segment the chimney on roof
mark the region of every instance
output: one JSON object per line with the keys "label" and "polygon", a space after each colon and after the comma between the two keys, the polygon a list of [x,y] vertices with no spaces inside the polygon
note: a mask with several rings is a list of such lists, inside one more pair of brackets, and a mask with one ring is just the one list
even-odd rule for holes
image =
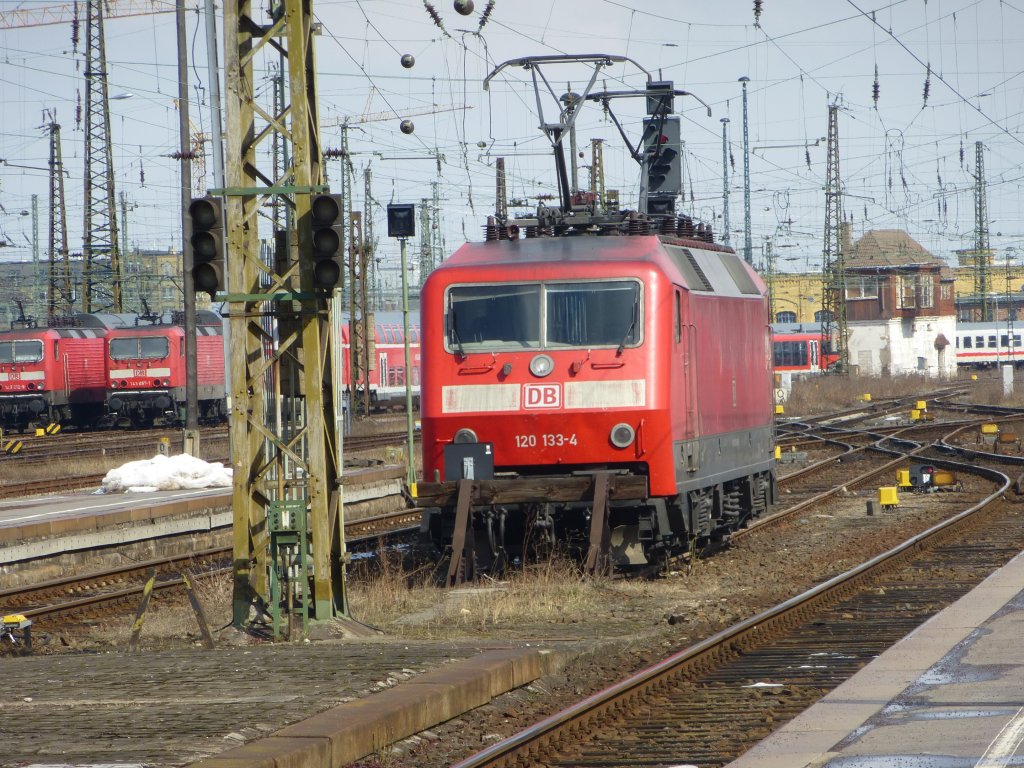
{"label": "chimney on roof", "polygon": [[842,253],[848,258],[853,255],[852,228],[852,223],[848,221],[843,221],[840,225],[840,248]]}

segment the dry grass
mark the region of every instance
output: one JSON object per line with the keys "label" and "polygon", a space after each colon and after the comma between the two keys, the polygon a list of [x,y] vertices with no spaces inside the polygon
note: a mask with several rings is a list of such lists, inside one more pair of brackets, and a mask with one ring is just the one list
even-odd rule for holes
{"label": "dry grass", "polygon": [[962,386],[965,391],[964,399],[978,403],[1024,407],[1024,370],[1015,371],[1014,391],[1009,397],[1003,396],[1002,375],[999,370],[984,370],[972,373],[977,379],[972,381],[970,372],[962,372],[954,382],[916,375],[892,377],[845,376],[820,376],[794,381],[791,393],[784,407],[786,416],[801,416],[824,413],[855,407],[865,393],[871,394],[873,400],[894,397],[921,396],[945,386]]}
{"label": "dry grass", "polygon": [[855,407],[866,392],[875,400],[892,397],[921,396],[942,386],[948,382],[916,375],[892,377],[846,376],[827,375],[801,379],[794,382],[790,396],[785,405],[786,415],[796,416],[823,413]]}
{"label": "dry grass", "polygon": [[[145,617],[139,643],[141,648],[158,649],[169,647],[180,647],[184,643],[197,644],[201,642],[201,635],[197,619],[186,597],[182,595],[172,597],[154,596]],[[232,617],[232,582],[230,574],[206,578],[190,578],[195,592],[203,609],[210,631],[215,633],[230,622]],[[134,617],[127,616],[113,623],[99,625],[88,633],[87,646],[104,648],[115,647],[127,648],[130,639]]]}
{"label": "dry grass", "polygon": [[607,586],[583,576],[575,566],[566,562],[552,561],[511,573],[506,580],[484,581],[465,589],[447,590],[435,585],[432,572],[408,573],[395,566],[386,566],[382,573],[370,580],[351,584],[349,592],[350,604],[354,615],[362,621],[377,627],[393,637],[448,639],[465,635],[481,636],[500,635],[503,629],[528,625],[544,625],[576,623],[593,613],[601,602],[607,601]]}

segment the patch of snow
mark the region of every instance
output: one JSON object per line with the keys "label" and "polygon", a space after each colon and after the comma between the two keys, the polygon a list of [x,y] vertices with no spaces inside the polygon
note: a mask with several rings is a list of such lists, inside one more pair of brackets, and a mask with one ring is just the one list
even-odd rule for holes
{"label": "patch of snow", "polygon": [[150,459],[129,462],[108,472],[102,481],[101,488],[102,492],[150,492],[160,490],[184,490],[232,486],[232,470],[217,462],[209,463],[188,454],[169,456],[159,454]]}

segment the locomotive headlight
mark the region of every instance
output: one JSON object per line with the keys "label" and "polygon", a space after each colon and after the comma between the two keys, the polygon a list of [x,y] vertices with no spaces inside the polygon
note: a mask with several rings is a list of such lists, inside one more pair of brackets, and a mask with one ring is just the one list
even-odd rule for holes
{"label": "locomotive headlight", "polygon": [[610,441],[616,447],[621,448],[625,448],[632,444],[635,437],[635,431],[628,423],[619,423],[612,428],[610,435]]}
{"label": "locomotive headlight", "polygon": [[453,442],[457,444],[474,443],[478,443],[478,438],[476,434],[472,429],[462,428],[457,431],[454,436]]}
{"label": "locomotive headlight", "polygon": [[554,364],[553,360],[550,356],[543,354],[539,354],[532,358],[529,364],[529,368],[532,374],[538,377],[544,377],[550,374],[554,368]]}

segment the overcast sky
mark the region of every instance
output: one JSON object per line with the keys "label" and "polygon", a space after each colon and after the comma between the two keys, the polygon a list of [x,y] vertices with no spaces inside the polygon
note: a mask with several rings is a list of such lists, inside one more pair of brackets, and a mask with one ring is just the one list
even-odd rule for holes
{"label": "overcast sky", "polygon": [[[486,25],[479,27],[486,0],[477,0],[474,14],[460,17],[448,0],[433,3],[445,29],[437,27],[421,0],[314,0],[314,11],[324,31],[316,40],[324,147],[340,146],[339,120],[357,123],[349,137],[359,175],[355,208],[362,209],[362,171],[370,165],[377,233],[385,232],[383,210],[388,202],[419,202],[439,182],[446,250],[482,236],[482,223],[494,206],[494,158],[506,157],[509,196],[524,199],[556,191],[550,150],[540,130],[532,84],[522,69],[505,69],[485,93],[481,82],[498,63],[521,56],[558,53],[604,53],[628,56],[657,78],[669,79],[711,105],[712,117],[694,99],[679,99],[685,145],[685,209],[722,229],[722,117],[730,118],[730,220],[733,246],[743,247],[743,167],[741,76],[748,76],[753,248],[757,262],[766,237],[774,238],[783,269],[820,269],[828,103],[838,102],[844,210],[858,236],[868,229],[903,228],[927,248],[944,256],[973,245],[975,141],[983,141],[992,247],[1023,250],[1024,86],[1024,0],[906,0],[872,5],[866,0],[764,0],[758,27],[751,0],[643,4],[618,0],[496,0]],[[46,258],[48,177],[44,109],[54,110],[62,127],[72,251],[81,250],[83,134],[76,122],[76,100],[83,92],[84,39],[73,53],[70,24],[1,29],[0,100],[5,111],[0,136],[0,231],[6,243],[0,258],[31,259],[31,195],[39,195],[41,252]],[[125,97],[111,102],[116,188],[130,204],[128,242],[150,249],[179,244],[179,163],[167,157],[178,145],[176,60],[173,13],[108,19],[106,33],[110,95]],[[591,105],[576,125],[583,164],[590,164],[590,139],[603,137],[606,186],[620,190],[624,205],[635,208],[639,171],[610,120]],[[201,16],[189,13],[192,118],[199,133],[210,131],[205,40]],[[598,87],[642,88],[645,74],[628,63],[605,70]],[[555,89],[583,90],[588,72],[581,67],[545,69]],[[616,113],[636,140],[644,103],[617,101]],[[400,133],[397,119],[375,119],[394,110],[416,122],[413,135]],[[1,1],[0,13],[60,3]],[[329,161],[330,182],[339,185],[340,164]],[[417,58],[412,70],[399,64],[404,52]],[[383,237],[382,251],[389,259],[397,249]],[[877,106],[872,96],[876,65],[880,90]],[[545,118],[553,120],[551,97],[544,96]],[[204,183],[213,187],[211,162]]]}

